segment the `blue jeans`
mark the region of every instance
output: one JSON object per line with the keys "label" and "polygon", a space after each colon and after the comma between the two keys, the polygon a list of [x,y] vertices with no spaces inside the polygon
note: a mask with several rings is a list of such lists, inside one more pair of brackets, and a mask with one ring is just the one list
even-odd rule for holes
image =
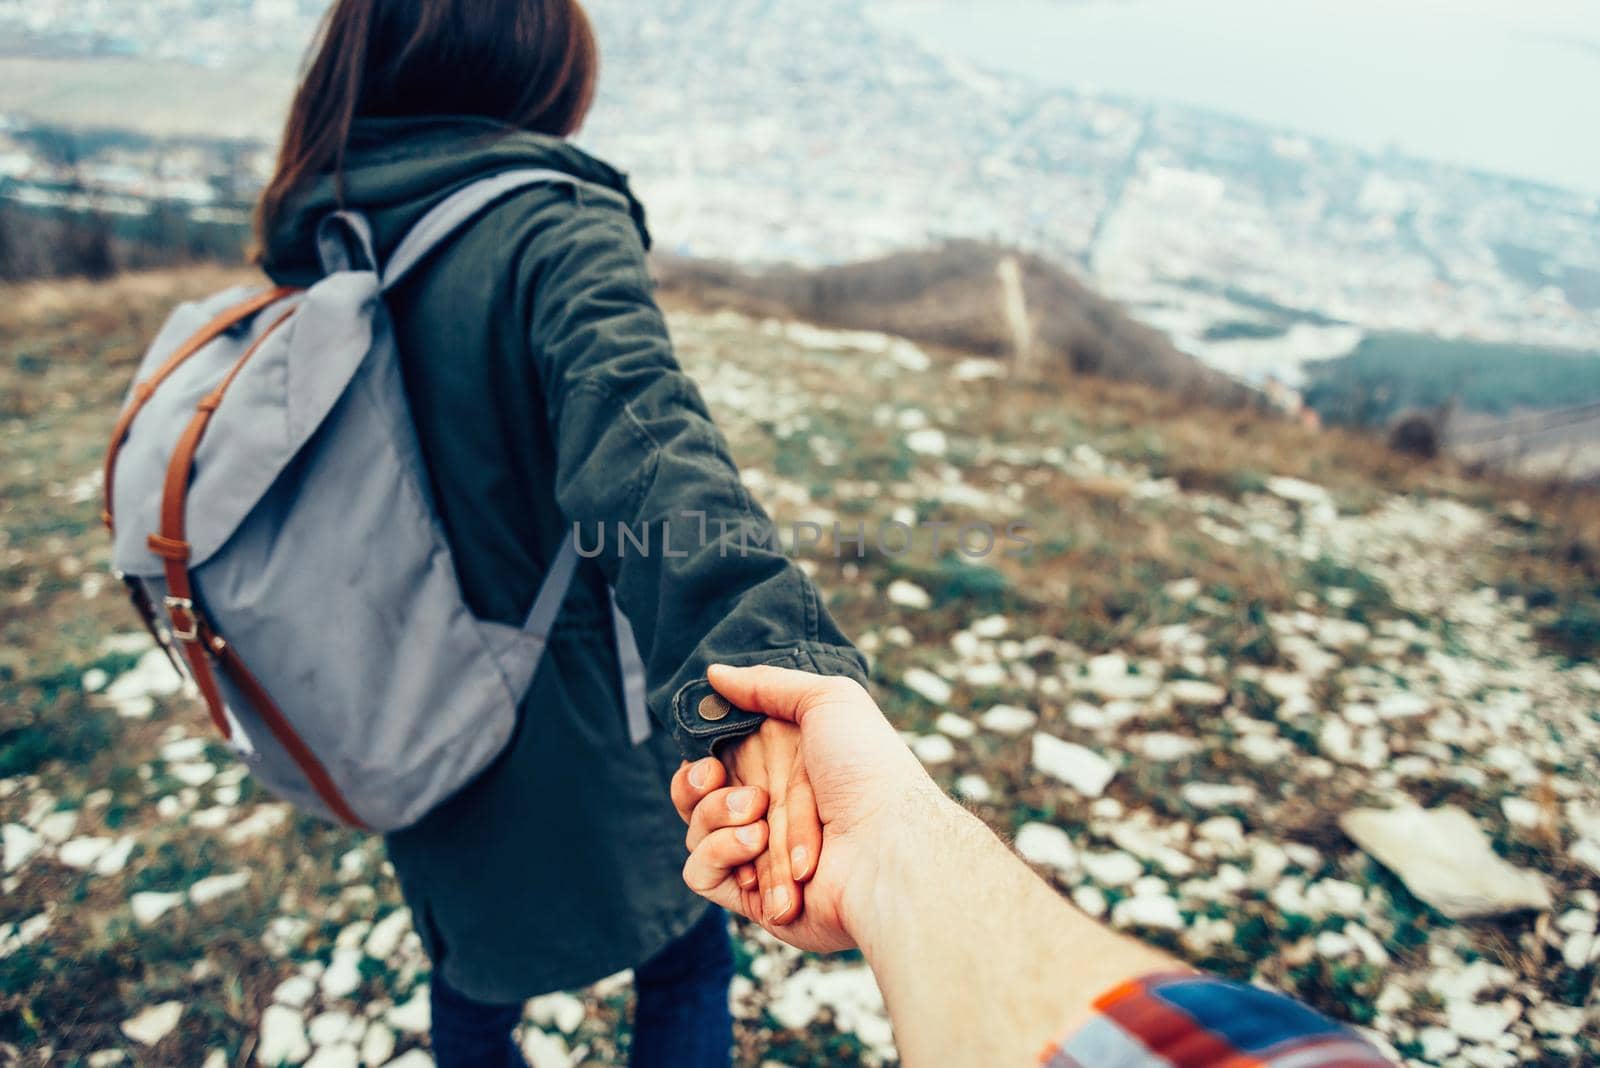
{"label": "blue jeans", "polygon": [[[631,1068],[727,1068],[731,1061],[732,1023],[727,994],[734,969],[725,913],[713,906],[696,925],[650,960],[635,969],[636,1003],[630,1060]],[[526,1063],[511,1034],[522,1018],[523,1005],[494,1005],[477,1002],[448,987],[437,972],[431,982],[432,1046],[437,1068],[526,1068]]]}

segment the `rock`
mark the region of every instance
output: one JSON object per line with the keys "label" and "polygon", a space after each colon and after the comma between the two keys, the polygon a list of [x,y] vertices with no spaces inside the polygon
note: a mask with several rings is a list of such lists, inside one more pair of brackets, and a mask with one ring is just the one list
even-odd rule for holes
{"label": "rock", "polygon": [[1115,768],[1108,760],[1089,749],[1057,738],[1043,732],[1033,734],[1032,751],[1032,767],[1067,784],[1084,797],[1095,798],[1100,796],[1115,775]]}
{"label": "rock", "polygon": [[181,1018],[184,1006],[181,1001],[170,1001],[149,1007],[121,1024],[120,1029],[125,1036],[141,1045],[154,1046],[174,1030]]}
{"label": "rock", "polygon": [[6,873],[17,871],[37,853],[44,843],[42,837],[32,830],[21,824],[12,823],[5,825],[0,834],[4,855],[3,866]]}
{"label": "rock", "polygon": [[1331,914],[1349,917],[1358,915],[1362,912],[1365,901],[1365,890],[1360,886],[1350,882],[1334,879],[1323,879],[1311,885],[1307,890],[1306,899],[1307,906],[1318,916]]}
{"label": "rock", "polygon": [[[1077,686],[1094,694],[1104,701],[1143,701],[1153,696],[1160,689],[1160,679],[1152,675],[1130,674],[1126,660],[1117,653],[1091,659],[1087,677],[1074,680]],[[1121,670],[1114,670],[1120,664]]]}
{"label": "rock", "polygon": [[948,704],[953,692],[951,685],[943,679],[926,669],[914,667],[905,672],[901,680],[902,685],[932,704],[939,705]]}
{"label": "rock", "polygon": [[1185,926],[1176,901],[1169,896],[1148,895],[1126,898],[1115,905],[1111,913],[1113,925],[1119,927],[1138,926],[1179,931]]}
{"label": "rock", "polygon": [[1600,841],[1589,839],[1583,839],[1573,845],[1569,851],[1570,858],[1583,865],[1595,874],[1600,875]]}
{"label": "rock", "polygon": [[804,1030],[825,1008],[831,1012],[836,1028],[843,1034],[853,1034],[881,1059],[893,1055],[893,1039],[881,993],[869,969],[865,965],[827,969],[808,964],[788,977],[767,1008],[781,1027]]}
{"label": "rock", "polygon": [[384,1068],[435,1068],[433,1058],[425,1051],[418,1049],[412,1049],[389,1063]]}
{"label": "rock", "polygon": [[1381,719],[1388,720],[1413,718],[1426,714],[1432,707],[1432,703],[1421,695],[1406,692],[1388,695],[1377,704],[1377,713]]}
{"label": "rock", "polygon": [[527,1004],[525,1017],[540,1027],[554,1027],[563,1034],[570,1035],[576,1032],[587,1016],[587,1009],[582,1000],[568,993],[554,993],[534,999]]}
{"label": "rock", "polygon": [[154,892],[140,892],[132,895],[129,900],[131,910],[136,922],[147,926],[154,923],[172,909],[184,901],[186,894],[179,892],[168,893]]}
{"label": "rock", "polygon": [[1287,502],[1302,505],[1323,505],[1331,503],[1331,496],[1325,488],[1299,479],[1283,476],[1278,476],[1267,479],[1264,487],[1267,492]]}
{"label": "rock", "polygon": [[1216,707],[1227,700],[1228,692],[1224,687],[1204,680],[1183,679],[1170,681],[1166,686],[1166,692],[1177,705],[1204,708]]}
{"label": "rock", "polygon": [[46,934],[52,924],[51,913],[52,909],[47,909],[16,924],[0,924],[0,960],[8,957],[17,950],[33,943]]}
{"label": "rock", "polygon": [[355,1024],[364,1025],[364,1021],[360,1021],[347,1012],[335,1010],[321,1013],[311,1020],[307,1028],[309,1038],[313,1046],[325,1046],[348,1040]]}
{"label": "rock", "polygon": [[262,938],[262,944],[269,954],[275,957],[285,957],[303,942],[309,930],[309,922],[302,917],[278,916],[269,921]]}
{"label": "rock", "polygon": [[1010,621],[1004,615],[991,615],[975,622],[968,628],[975,636],[988,640],[993,640],[1001,638],[1009,631]]}
{"label": "rock", "polygon": [[1460,1040],[1453,1030],[1442,1027],[1426,1027],[1419,1032],[1418,1039],[1421,1044],[1424,1058],[1435,1063],[1456,1052],[1460,1047]]}
{"label": "rock", "polygon": [[1003,704],[993,706],[979,718],[979,723],[984,729],[1004,735],[1018,735],[1032,729],[1037,722],[1037,714],[1029,710]]}
{"label": "rock", "polygon": [[175,764],[199,761],[207,754],[208,743],[205,739],[196,737],[184,737],[168,742],[161,747],[160,752],[161,759],[170,764]]}
{"label": "rock", "polygon": [[1072,900],[1079,909],[1091,917],[1097,919],[1105,915],[1108,905],[1104,893],[1097,887],[1087,884],[1076,887],[1072,892]]}
{"label": "rock", "polygon": [[1548,910],[1553,904],[1549,890],[1537,873],[1513,867],[1494,853],[1488,841],[1469,814],[1458,807],[1448,806],[1427,810],[1410,806],[1388,810],[1366,809],[1348,811],[1340,819],[1340,827],[1365,851],[1394,872],[1414,894],[1454,920],[1495,915],[1527,909]]}
{"label": "rock", "polygon": [[82,870],[92,867],[112,844],[112,839],[101,837],[81,837],[72,840],[61,846],[57,856],[58,860],[69,867]]}
{"label": "rock", "polygon": [[564,1039],[560,1036],[550,1034],[536,1028],[529,1028],[525,1031],[521,1048],[530,1068],[570,1068],[571,1054]]}
{"label": "rock", "polygon": [[1356,923],[1350,923],[1345,928],[1344,932],[1354,945],[1369,962],[1380,967],[1388,965],[1391,961],[1391,957],[1379,939],[1368,928]]}
{"label": "rock", "polygon": [[320,983],[321,991],[326,998],[339,999],[354,993],[362,983],[360,967],[364,954],[357,948],[340,948],[335,950],[327,969],[323,974]]}
{"label": "rock", "polygon": [[1217,845],[1237,849],[1245,844],[1244,828],[1236,817],[1228,816],[1217,816],[1208,819],[1197,825],[1195,830],[1198,837]]}
{"label": "rock", "polygon": [[373,1022],[368,1026],[360,1046],[360,1059],[364,1065],[376,1066],[385,1064],[393,1055],[396,1044],[396,1037],[394,1031],[382,1022]]}
{"label": "rock", "polygon": [[1009,677],[1006,668],[997,663],[975,665],[965,668],[961,673],[962,681],[975,690],[992,689],[1004,686]]}
{"label": "rock", "polygon": [[93,867],[94,874],[104,877],[120,874],[125,868],[137,843],[133,836],[123,836],[115,841],[112,845],[100,854]]}
{"label": "rock", "polygon": [[1537,1032],[1544,1034],[1575,1036],[1583,1029],[1585,1022],[1585,1012],[1583,1008],[1561,1004],[1553,1001],[1546,1001],[1534,1007],[1528,1014],[1529,1021]]}
{"label": "rock", "polygon": [[936,428],[926,428],[909,432],[905,438],[906,448],[917,454],[937,457],[945,455],[948,445],[945,434]]}
{"label": "rock", "polygon": [[143,654],[132,670],[116,678],[99,696],[112,705],[121,717],[139,719],[148,717],[154,710],[153,698],[171,696],[178,693],[185,683],[163,651],[151,649]]}
{"label": "rock", "polygon": [[297,1010],[281,1005],[274,1004],[267,1007],[262,1013],[256,1056],[257,1063],[266,1066],[284,1064],[301,1064],[311,1053],[303,1017]]}
{"label": "rock", "polygon": [[1082,865],[1085,871],[1096,884],[1107,887],[1118,887],[1130,884],[1144,875],[1144,866],[1135,857],[1123,852],[1087,853],[1082,856]]}
{"label": "rock", "polygon": [[213,765],[205,762],[171,765],[168,770],[171,775],[179,781],[190,787],[198,787],[209,783],[217,775],[217,768]]}
{"label": "rock", "polygon": [[346,852],[339,857],[337,864],[338,876],[342,882],[350,882],[356,880],[365,872],[367,864],[367,856],[363,849],[359,846]]}
{"label": "rock", "polygon": [[1017,853],[1031,863],[1052,868],[1063,873],[1070,873],[1076,870],[1078,863],[1077,851],[1070,838],[1064,830],[1051,825],[1031,821],[1018,830],[1014,844]]}
{"label": "rock", "polygon": [[1563,961],[1571,971],[1581,971],[1600,948],[1600,942],[1594,933],[1581,931],[1570,934],[1563,944]]}
{"label": "rock", "polygon": [[1181,798],[1193,807],[1206,810],[1228,806],[1243,806],[1252,803],[1257,795],[1255,789],[1249,785],[1191,782],[1185,784],[1180,791]]}
{"label": "rock", "polygon": [[39,821],[35,829],[46,842],[58,845],[65,842],[71,837],[77,826],[79,816],[77,810],[60,810],[50,813]]}
{"label": "rock", "polygon": [[956,792],[962,797],[969,801],[979,804],[989,803],[993,795],[992,789],[984,778],[975,774],[967,774],[959,777],[954,784]]}
{"label": "rock", "polygon": [[322,1046],[305,1062],[306,1068],[360,1068],[360,1056],[356,1045],[341,1042],[336,1044]]}
{"label": "rock", "polygon": [[896,580],[889,585],[886,592],[889,602],[900,607],[923,610],[932,607],[932,598],[924,589],[906,580]]}
{"label": "rock", "polygon": [[242,890],[250,882],[251,876],[249,870],[207,877],[198,881],[189,888],[189,900],[198,907]]}
{"label": "rock", "polygon": [[1544,822],[1543,811],[1537,803],[1527,799],[1513,796],[1507,796],[1501,798],[1501,809],[1509,825],[1524,830],[1535,830]]}
{"label": "rock", "polygon": [[[248,815],[226,831],[223,838],[229,845],[236,845],[268,835],[282,827],[289,821],[291,810],[287,804],[266,804],[256,808]],[[229,806],[220,798],[225,789],[237,794],[237,787],[224,787],[215,792],[225,812]]]}
{"label": "rock", "polygon": [[1459,1000],[1447,1002],[1445,1009],[1447,1026],[1457,1035],[1470,1041],[1491,1042],[1507,1032],[1521,1012],[1515,1001],[1508,1000],[1497,1003],[1478,1003]]}
{"label": "rock", "polygon": [[298,1009],[302,1008],[309,1002],[316,992],[316,984],[306,975],[295,975],[281,982],[275,989],[272,996],[274,1002]]}
{"label": "rock", "polygon": [[1120,849],[1158,865],[1173,876],[1181,878],[1190,875],[1194,869],[1193,859],[1168,843],[1166,834],[1161,831],[1131,822],[1117,824],[1109,829],[1109,837]]}
{"label": "rock", "polygon": [[1172,762],[1192,756],[1203,750],[1203,745],[1197,740],[1187,736],[1166,732],[1153,732],[1130,740],[1130,745],[1149,759],[1160,762]]}
{"label": "rock", "polygon": [[1332,931],[1322,931],[1315,938],[1314,947],[1318,956],[1330,960],[1337,960],[1355,951],[1356,947],[1354,942],[1345,934]]}
{"label": "rock", "polygon": [[971,739],[976,733],[976,729],[970,720],[953,713],[943,713],[936,719],[934,726],[937,731],[951,738],[962,740]]}
{"label": "rock", "polygon": [[408,908],[400,908],[390,913],[372,927],[365,939],[363,947],[366,956],[379,960],[387,960],[396,953],[404,937],[411,929],[411,914]]}
{"label": "rock", "polygon": [[229,1061],[226,1051],[219,1049],[213,1049],[207,1054],[206,1058],[202,1063],[201,1068],[229,1068]]}
{"label": "rock", "polygon": [[101,668],[91,668],[82,675],[80,683],[86,693],[95,693],[103,689],[109,681],[109,674]]}
{"label": "rock", "polygon": [[431,1013],[428,984],[421,984],[413,993],[409,1000],[390,1009],[385,1013],[384,1018],[388,1024],[403,1034],[424,1034],[429,1031],[431,1023]]}
{"label": "rock", "polygon": [[924,765],[935,766],[946,764],[952,761],[957,755],[953,744],[944,734],[932,734],[912,737],[909,742],[910,748]]}
{"label": "rock", "polygon": [[227,825],[233,818],[233,811],[226,806],[216,805],[195,812],[188,818],[190,826],[206,830],[217,830]]}

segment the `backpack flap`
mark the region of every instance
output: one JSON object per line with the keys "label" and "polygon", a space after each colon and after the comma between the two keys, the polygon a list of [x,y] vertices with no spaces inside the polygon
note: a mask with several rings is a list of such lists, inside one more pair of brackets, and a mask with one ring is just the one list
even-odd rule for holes
{"label": "backpack flap", "polygon": [[[332,274],[303,294],[293,296],[258,313],[241,332],[221,336],[188,361],[158,388],[133,423],[117,461],[114,485],[115,526],[114,567],[130,576],[160,577],[164,562],[150,551],[145,539],[160,529],[160,512],[169,461],[199,402],[230,374],[241,357],[270,329],[271,334],[230,385],[197,452],[185,521],[192,554],[189,567],[196,569],[221,548],[327,418],[373,346],[375,322],[388,320],[376,313],[381,306],[378,275],[367,270]],[[165,329],[145,365],[158,364],[188,336],[171,343]],[[292,310],[292,316],[275,331],[272,326]]]}

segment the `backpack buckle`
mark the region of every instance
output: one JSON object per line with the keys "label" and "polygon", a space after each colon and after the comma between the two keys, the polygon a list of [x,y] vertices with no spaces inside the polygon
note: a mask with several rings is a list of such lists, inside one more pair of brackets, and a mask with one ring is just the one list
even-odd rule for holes
{"label": "backpack buckle", "polygon": [[198,641],[202,620],[191,599],[168,596],[163,599],[168,613],[172,635],[176,640],[191,643]]}

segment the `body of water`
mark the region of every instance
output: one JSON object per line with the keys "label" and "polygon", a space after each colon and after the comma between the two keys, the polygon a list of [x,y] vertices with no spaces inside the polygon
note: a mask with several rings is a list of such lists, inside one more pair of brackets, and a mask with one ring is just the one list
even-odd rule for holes
{"label": "body of water", "polygon": [[1600,5],[1591,0],[1023,0],[889,0],[870,8],[878,23],[909,34],[938,51],[989,68],[1075,88],[1191,105],[1380,151],[1393,148],[1403,154],[1600,193]]}

